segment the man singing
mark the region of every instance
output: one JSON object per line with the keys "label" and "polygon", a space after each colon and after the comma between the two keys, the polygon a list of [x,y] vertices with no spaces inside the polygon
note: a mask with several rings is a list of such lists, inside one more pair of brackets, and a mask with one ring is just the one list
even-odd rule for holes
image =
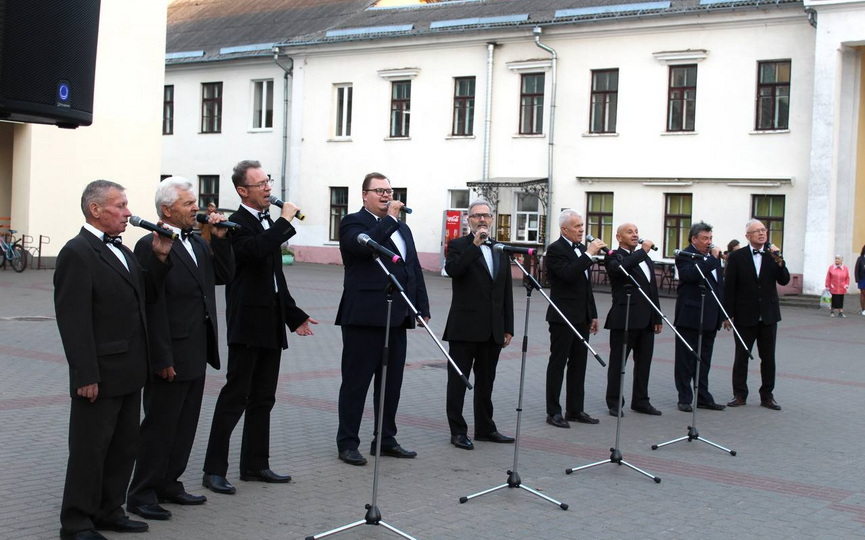
{"label": "man singing", "polygon": [[790,280],[790,274],[778,248],[768,243],[767,229],[759,220],[750,220],[746,226],[746,237],[750,246],[731,253],[728,257],[725,277],[726,281],[724,299],[725,308],[742,337],[748,350],[737,339],[732,376],[733,398],[727,405],[731,407],[745,406],[749,392],[747,384],[749,353],[756,341],[761,363],[761,374],[762,382],[759,392],[762,406],[774,410],[780,410],[781,406],[775,401],[773,393],[775,384],[775,353],[777,325],[781,318],[777,289],[777,285],[787,285]]}
{"label": "man singing", "polygon": [[[448,245],[445,270],[452,280],[452,302],[442,340],[449,341],[449,354],[466,378],[474,368],[474,440],[500,443],[512,443],[514,439],[499,432],[493,418],[492,394],[498,359],[502,348],[509,345],[514,331],[512,280],[507,254],[494,252],[490,240],[490,226],[493,218],[491,204],[484,199],[477,199],[469,205],[467,220],[470,231],[468,235],[451,240]],[[458,448],[472,450],[474,446],[467,434],[467,424],[462,414],[466,388],[465,383],[448,364],[448,375],[446,408],[452,444]]]}

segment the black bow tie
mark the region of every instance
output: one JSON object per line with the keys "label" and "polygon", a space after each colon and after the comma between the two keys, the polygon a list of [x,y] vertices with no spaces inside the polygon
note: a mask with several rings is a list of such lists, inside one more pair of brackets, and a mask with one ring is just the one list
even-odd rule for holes
{"label": "black bow tie", "polygon": [[573,249],[575,250],[579,250],[583,252],[585,252],[586,248],[585,247],[582,243],[574,243],[573,245]]}
{"label": "black bow tie", "polygon": [[192,230],[194,229],[191,228],[187,229],[182,229],[180,233],[181,236],[181,240],[184,241],[190,236],[193,234]]}
{"label": "black bow tie", "polygon": [[270,221],[270,215],[269,211],[260,211],[258,215],[260,221]]}
{"label": "black bow tie", "polygon": [[107,234],[104,234],[103,239],[104,243],[108,244],[112,244],[116,246],[121,246],[122,244],[122,238],[119,236],[111,236]]}
{"label": "black bow tie", "polygon": [[761,255],[764,253],[760,250],[754,249],[752,250],[753,254],[754,255]]}

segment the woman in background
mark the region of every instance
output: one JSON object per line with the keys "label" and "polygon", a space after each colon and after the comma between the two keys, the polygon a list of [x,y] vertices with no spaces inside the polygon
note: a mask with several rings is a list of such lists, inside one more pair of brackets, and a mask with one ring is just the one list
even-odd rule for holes
{"label": "woman in background", "polygon": [[824,286],[828,289],[832,296],[830,313],[830,317],[835,317],[835,311],[837,308],[839,315],[842,319],[847,316],[843,313],[844,297],[848,289],[850,278],[848,268],[843,263],[843,259],[841,255],[836,255],[834,264],[828,269]]}

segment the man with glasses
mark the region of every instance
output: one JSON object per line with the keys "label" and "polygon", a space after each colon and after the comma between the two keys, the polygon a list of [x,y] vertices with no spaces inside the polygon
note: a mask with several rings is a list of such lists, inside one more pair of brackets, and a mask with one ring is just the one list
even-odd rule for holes
{"label": "man with glasses", "polygon": [[[404,288],[408,298],[420,313],[425,323],[430,319],[428,295],[411,231],[399,217],[405,203],[392,199],[393,190],[387,177],[379,173],[369,173],[364,179],[362,186],[363,209],[344,217],[340,224],[340,251],[345,269],[343,292],[336,318],[336,324],[342,327],[343,348],[342,357],[342,382],[339,393],[337,446],[339,459],[351,465],[360,466],[368,463],[359,450],[359,431],[370,382],[375,378],[374,397],[375,426],[378,425],[379,399],[385,399],[381,439],[381,455],[399,458],[415,458],[417,453],[400,446],[396,438],[397,429],[395,418],[399,401],[406,355],[406,330],[415,327],[415,318],[397,290],[392,292],[391,314],[388,320],[388,276],[375,260],[378,255],[357,240],[362,233],[399,255],[401,259],[396,261],[380,259]],[[380,396],[383,351],[387,326],[389,330],[389,353],[384,396]],[[370,453],[375,454],[376,440],[371,440]]]}
{"label": "man with glasses", "polygon": [[782,409],[773,396],[775,381],[775,355],[777,323],[781,318],[777,289],[777,285],[787,285],[790,280],[790,274],[777,246],[768,243],[767,229],[760,221],[753,219],[746,224],[746,238],[750,245],[729,254],[725,274],[724,306],[747,346],[747,352],[737,339],[732,376],[733,398],[727,405],[731,407],[745,406],[748,394],[747,382],[749,353],[756,341],[761,363],[762,384],[759,390],[762,406],[774,410]]}
{"label": "man with glasses", "polygon": [[[513,298],[511,271],[507,254],[493,252],[491,237],[492,210],[489,201],[478,199],[470,203],[467,220],[470,231],[468,235],[451,240],[448,244],[445,268],[452,281],[452,301],[443,337],[448,342],[451,357],[466,377],[474,368],[474,440],[511,444],[515,439],[499,432],[493,418],[492,394],[498,360],[502,348],[508,346],[514,333]],[[468,434],[467,424],[462,414],[466,389],[465,384],[449,364],[446,403],[446,411],[451,434],[451,443],[458,448],[472,450],[474,445]]]}
{"label": "man with glasses", "polygon": [[292,477],[275,473],[269,464],[270,416],[274,404],[280,366],[281,351],[288,347],[285,325],[300,337],[314,334],[310,325],[318,323],[297,306],[288,289],[281,265],[280,246],[296,233],[290,221],[298,214],[298,207],[290,202],[285,203],[278,218],[274,222],[269,213],[272,181],[257,161],[241,161],[234,168],[232,180],[242,204],[230,218],[242,227],[230,235],[236,262],[235,277],[226,286],[226,305],[228,356],[226,383],[220,392],[214,412],[204,466],[203,486],[217,493],[234,494],[236,489],[226,478],[231,434],[241,416],[245,415],[240,457],[240,479],[244,481],[260,481],[270,483],[287,483]]}

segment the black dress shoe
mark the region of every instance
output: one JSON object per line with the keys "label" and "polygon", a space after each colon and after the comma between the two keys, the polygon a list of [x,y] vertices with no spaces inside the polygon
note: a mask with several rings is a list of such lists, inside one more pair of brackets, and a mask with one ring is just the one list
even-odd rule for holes
{"label": "black dress shoe", "polygon": [[547,415],[546,419],[546,423],[553,426],[560,428],[570,428],[570,424],[563,418],[561,414],[558,413],[554,415]]}
{"label": "black dress shoe", "polygon": [[631,409],[638,413],[650,415],[658,416],[662,415],[661,411],[660,411],[655,408],[650,404],[643,407],[631,407]]}
{"label": "black dress shoe", "polygon": [[64,532],[62,529],[60,535],[61,540],[108,540],[105,536],[96,531],[91,529],[84,530],[73,533]]}
{"label": "black dress shoe", "polygon": [[243,481],[257,481],[269,483],[287,483],[291,481],[291,475],[280,475],[269,469],[265,469],[252,471],[241,471],[240,478]]}
{"label": "black dress shoe", "polygon": [[227,480],[224,476],[216,475],[210,475],[205,472],[202,483],[203,487],[207,488],[216,493],[223,494],[236,494],[236,488],[231,484]]}
{"label": "black dress shoe", "polygon": [[769,398],[771,399],[761,401],[761,406],[764,407],[768,408],[772,410],[781,410],[781,406],[772,398]]}
{"label": "black dress shoe", "polygon": [[585,412],[581,412],[576,415],[567,414],[565,419],[569,421],[575,421],[580,423],[589,424],[598,424],[599,420],[592,417]]}
{"label": "black dress shoe", "polygon": [[486,435],[477,435],[476,433],[474,439],[478,441],[484,441],[498,443],[513,443],[515,439],[512,437],[504,435],[497,431],[494,431]]}
{"label": "black dress shoe", "polygon": [[[685,412],[693,412],[693,406],[687,403],[678,403],[676,408],[680,411]],[[699,404],[698,407],[700,407]]]}
{"label": "black dress shoe", "polygon": [[146,505],[135,506],[127,505],[127,511],[149,520],[167,520],[171,518],[172,514],[170,511],[156,504],[144,504]]}
{"label": "black dress shoe", "polygon": [[735,407],[742,406],[746,405],[746,398],[742,396],[734,396],[733,400],[727,403],[728,408],[729,407]]}
{"label": "black dress shoe", "polygon": [[208,499],[202,495],[195,495],[184,492],[179,494],[157,498],[160,503],[172,503],[182,505],[199,505],[204,504]]}
{"label": "black dress shoe", "polygon": [[620,413],[614,408],[610,408],[608,412],[609,412],[609,415],[615,417],[619,416],[623,417],[624,416],[624,412],[623,411]]}
{"label": "black dress shoe", "polygon": [[473,450],[474,448],[473,442],[469,439],[467,435],[463,434],[459,434],[451,436],[451,442],[455,447],[460,448],[466,450]]}
{"label": "black dress shoe", "polygon": [[94,527],[98,530],[107,530],[125,533],[136,533],[148,531],[149,525],[145,522],[131,520],[126,516],[125,516],[115,521],[107,522],[94,520]]}
{"label": "black dress shoe", "polygon": [[713,402],[709,403],[698,403],[697,407],[700,409],[704,409],[718,411],[724,410],[727,406]]}
{"label": "black dress shoe", "polygon": [[348,449],[339,452],[339,459],[351,465],[360,466],[366,465],[367,461],[357,449]]}
{"label": "black dress shoe", "polygon": [[[417,453],[418,452],[404,449],[399,445],[391,447],[382,447],[381,452],[382,456],[387,456],[399,458],[411,459],[417,457]],[[374,456],[377,455],[375,451],[375,447],[371,447],[370,454]]]}

